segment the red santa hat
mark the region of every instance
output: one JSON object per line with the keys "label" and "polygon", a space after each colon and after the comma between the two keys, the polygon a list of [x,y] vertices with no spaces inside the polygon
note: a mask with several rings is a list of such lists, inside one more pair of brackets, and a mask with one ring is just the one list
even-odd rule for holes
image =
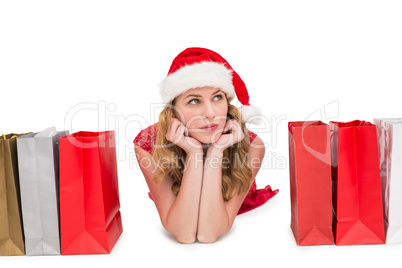
{"label": "red santa hat", "polygon": [[215,52],[204,48],[193,47],[186,49],[177,56],[173,61],[167,76],[160,84],[160,93],[164,103],[169,103],[178,96],[188,90],[194,88],[210,86],[218,88],[225,92],[230,101],[236,96],[242,105],[240,108],[243,122],[252,123],[259,123],[257,116],[261,115],[259,108],[249,105],[249,95],[245,83],[224,58]]}

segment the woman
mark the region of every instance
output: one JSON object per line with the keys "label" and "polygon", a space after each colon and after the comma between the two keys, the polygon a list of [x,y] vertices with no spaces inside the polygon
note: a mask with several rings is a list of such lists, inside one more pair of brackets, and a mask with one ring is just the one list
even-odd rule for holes
{"label": "woman", "polygon": [[[255,177],[259,170],[265,152],[264,143],[257,135],[247,130],[244,121],[258,114],[256,109],[251,108],[248,102],[248,94],[244,82],[223,58],[215,52],[202,48],[187,48],[174,59],[167,77],[161,83],[161,94],[166,106],[159,116],[159,122],[141,131],[134,141],[137,158],[164,227],[169,232],[181,243],[192,243],[197,240],[204,243],[211,243],[231,229],[236,215],[260,206],[277,193],[268,186],[261,190],[256,190]],[[243,105],[242,113],[229,102],[236,96]]]}

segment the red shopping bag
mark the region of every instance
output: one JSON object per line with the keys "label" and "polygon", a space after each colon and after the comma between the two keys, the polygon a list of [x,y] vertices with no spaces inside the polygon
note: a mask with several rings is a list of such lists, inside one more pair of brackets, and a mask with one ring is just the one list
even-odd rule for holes
{"label": "red shopping bag", "polygon": [[82,254],[103,254],[110,253],[122,232],[122,227],[119,198],[115,141],[114,131],[104,132],[80,132],[65,136],[59,139],[60,161],[60,215],[61,255]]}
{"label": "red shopping bag", "polygon": [[330,122],[332,134],[331,139],[332,162],[333,170],[334,204],[334,208],[336,217],[335,226],[335,245],[342,245],[365,244],[385,244],[382,202],[381,181],[380,176],[376,126],[368,122],[356,120],[348,123],[334,122]]}
{"label": "red shopping bag", "polygon": [[289,122],[289,161],[290,181],[291,203],[291,228],[298,245],[334,244],[332,226],[332,199],[331,176],[330,129],[328,125],[318,121],[308,121],[304,122]]}

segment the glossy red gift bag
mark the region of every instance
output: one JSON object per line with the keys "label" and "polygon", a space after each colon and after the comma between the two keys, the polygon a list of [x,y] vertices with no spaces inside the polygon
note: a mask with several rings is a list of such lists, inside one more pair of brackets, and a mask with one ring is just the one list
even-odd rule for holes
{"label": "glossy red gift bag", "polygon": [[308,121],[304,122],[289,122],[289,161],[290,181],[291,203],[291,228],[298,245],[308,245],[333,244],[334,242],[332,227],[332,203],[331,170],[330,133],[329,125],[319,121]]}
{"label": "glossy red gift bag", "polygon": [[334,200],[334,208],[336,217],[335,226],[335,245],[342,245],[367,244],[385,244],[383,216],[381,184],[376,126],[368,122],[356,120],[348,123],[334,122],[330,122],[331,130],[332,134],[331,139],[331,143],[333,174]]}
{"label": "glossy red gift bag", "polygon": [[115,138],[113,130],[104,132],[79,132],[59,138],[60,162],[60,217],[61,255],[82,254],[105,254],[110,253],[122,232],[118,184]]}

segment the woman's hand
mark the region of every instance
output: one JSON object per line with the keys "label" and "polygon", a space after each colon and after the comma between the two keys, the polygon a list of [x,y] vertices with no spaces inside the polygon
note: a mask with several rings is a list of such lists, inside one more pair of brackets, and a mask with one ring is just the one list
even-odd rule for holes
{"label": "woman's hand", "polygon": [[166,139],[171,142],[182,148],[187,154],[199,152],[202,153],[203,149],[201,143],[197,140],[189,136],[188,131],[188,130],[180,120],[176,118],[172,118],[169,124],[169,126],[166,135]]}
{"label": "woman's hand", "polygon": [[[244,134],[239,123],[236,120],[232,119],[227,121],[224,129],[219,139],[208,148],[209,152],[211,150],[222,152],[227,148],[243,140],[244,138]],[[230,129],[231,133],[224,134],[229,131]]]}

